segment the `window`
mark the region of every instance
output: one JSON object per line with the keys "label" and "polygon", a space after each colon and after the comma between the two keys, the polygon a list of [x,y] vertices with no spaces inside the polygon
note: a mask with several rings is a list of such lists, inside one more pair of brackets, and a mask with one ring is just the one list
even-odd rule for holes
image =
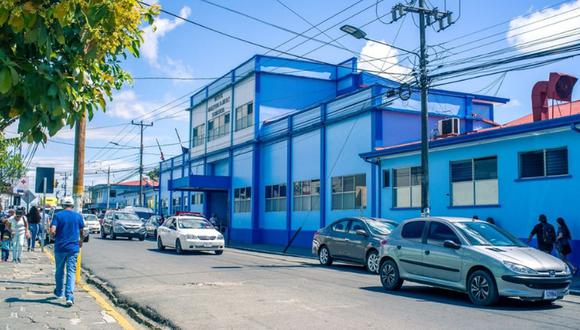
{"label": "window", "polygon": [[242,188],[234,188],[234,213],[247,213],[251,211],[251,187],[246,187]]}
{"label": "window", "polygon": [[199,205],[203,204],[204,198],[204,194],[202,193],[193,193],[191,196],[191,204],[194,205]]}
{"label": "window", "polygon": [[286,184],[279,184],[277,185],[271,185],[265,187],[265,199],[266,197],[265,210],[267,212],[275,212],[286,211],[286,203],[287,199],[286,188]]}
{"label": "window", "polygon": [[173,211],[181,211],[181,197],[174,197],[172,203],[173,201]]}
{"label": "window", "polygon": [[450,240],[458,244],[461,244],[457,236],[453,231],[453,230],[446,225],[442,223],[436,222],[431,222],[429,228],[427,239],[429,244],[435,244],[442,245],[443,241]]}
{"label": "window", "polygon": [[417,240],[421,240],[424,227],[425,227],[426,222],[424,221],[414,221],[406,224],[404,226],[401,234],[403,238],[408,239]]}
{"label": "window", "polygon": [[362,230],[366,232],[368,231],[366,229],[362,222],[358,221],[353,221],[351,224],[348,234],[356,235],[357,230]]}
{"label": "window", "polygon": [[208,142],[224,136],[229,133],[230,129],[230,115],[231,114],[227,113],[216,117],[208,121]]}
{"label": "window", "polygon": [[193,128],[192,137],[192,146],[195,147],[203,144],[204,143],[205,131],[205,123]]}
{"label": "window", "polygon": [[114,198],[116,197],[116,190],[110,190],[109,193],[109,197]]}
{"label": "window", "polygon": [[421,167],[411,167],[409,168],[393,169],[394,182],[393,187],[393,207],[398,208],[421,207]]}
{"label": "window", "polygon": [[340,221],[332,225],[332,229],[334,232],[341,233],[346,233],[347,223],[348,225],[348,220],[343,220],[345,221]]}
{"label": "window", "polygon": [[236,108],[236,120],[235,125],[236,123],[236,129],[234,130],[238,131],[248,127],[253,126],[253,102],[251,102],[244,105],[240,106]]}
{"label": "window", "polygon": [[388,170],[383,170],[383,188],[391,187],[390,186],[390,171]]}
{"label": "window", "polygon": [[359,174],[357,175],[333,177],[332,180],[332,210],[358,209],[365,208],[367,204],[366,195],[366,174]]}
{"label": "window", "polygon": [[497,157],[491,157],[451,162],[451,187],[452,191],[451,206],[481,205],[493,205],[498,204],[498,186]]}
{"label": "window", "polygon": [[306,181],[302,181],[294,182],[293,207],[293,211],[303,211],[320,210],[320,180],[308,180]]}
{"label": "window", "polygon": [[519,157],[520,167],[520,178],[549,177],[549,176],[568,175],[568,157],[567,148],[563,148],[549,149],[520,153]]}

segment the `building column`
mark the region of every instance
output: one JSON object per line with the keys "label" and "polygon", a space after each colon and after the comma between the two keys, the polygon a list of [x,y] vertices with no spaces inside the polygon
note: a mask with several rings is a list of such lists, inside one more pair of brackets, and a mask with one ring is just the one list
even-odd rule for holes
{"label": "building column", "polygon": [[320,116],[322,125],[320,129],[320,199],[320,225],[320,229],[326,225],[326,202],[327,198],[326,194],[327,190],[327,175],[326,171],[327,163],[327,156],[326,147],[327,139],[326,132],[327,134],[326,121],[326,104],[321,105],[321,112]]}
{"label": "building column", "polygon": [[289,243],[292,236],[292,209],[293,183],[292,168],[293,146],[292,144],[293,140],[292,136],[293,124],[293,116],[290,115],[288,118],[288,122],[287,124],[288,128],[287,145],[287,168],[286,166],[287,173],[286,180],[287,178],[286,199],[286,223],[287,237]]}

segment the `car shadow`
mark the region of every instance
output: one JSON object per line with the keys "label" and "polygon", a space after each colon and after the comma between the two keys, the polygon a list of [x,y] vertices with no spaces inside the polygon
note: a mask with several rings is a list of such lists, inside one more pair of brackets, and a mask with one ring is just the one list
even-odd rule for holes
{"label": "car shadow", "polygon": [[9,297],[4,300],[6,303],[31,303],[44,304],[48,304],[62,307],[66,306],[66,305],[62,303],[58,303],[58,298],[54,297],[50,297],[38,299],[25,299],[13,297]]}
{"label": "car shadow", "polygon": [[[212,251],[183,251],[183,254],[178,256],[216,256],[214,252]],[[173,255],[177,255],[176,251],[172,248],[167,248],[163,250],[160,250],[156,248],[148,248],[147,251],[153,252],[161,254]]]}
{"label": "car shadow", "polygon": [[386,292],[382,286],[362,287],[359,289],[377,293],[409,298],[419,301],[427,301],[458,306],[473,308],[506,311],[546,310],[550,310],[562,308],[560,304],[549,304],[545,302],[538,302],[528,301],[512,298],[506,298],[502,297],[496,305],[484,307],[473,305],[466,294],[459,292],[434,287],[419,285],[403,285],[399,291]]}
{"label": "car shadow", "polygon": [[376,274],[374,274],[367,271],[364,266],[353,264],[341,263],[337,264],[335,261],[331,266],[327,266],[319,264],[312,262],[314,263],[310,264],[313,268],[319,268],[331,271],[340,272],[345,272],[363,275],[368,276],[379,276]]}

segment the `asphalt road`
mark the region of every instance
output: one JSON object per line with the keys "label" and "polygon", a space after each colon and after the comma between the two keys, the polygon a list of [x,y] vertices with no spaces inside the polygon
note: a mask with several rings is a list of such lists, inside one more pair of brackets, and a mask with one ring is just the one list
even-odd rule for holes
{"label": "asphalt road", "polygon": [[220,256],[209,253],[191,253],[179,256],[171,250],[158,252],[154,241],[102,240],[94,235],[83,249],[83,265],[115,287],[121,294],[146,307],[151,308],[184,329],[353,329],[357,328],[436,329],[519,329],[580,328],[580,296],[569,296],[564,300],[548,306],[505,298],[498,306],[491,308],[478,308],[471,305],[466,295],[414,284],[405,284],[399,293],[390,294],[383,291],[377,276],[366,273],[362,268],[348,265],[338,265],[328,268],[319,266],[315,260],[256,253],[230,249]]}

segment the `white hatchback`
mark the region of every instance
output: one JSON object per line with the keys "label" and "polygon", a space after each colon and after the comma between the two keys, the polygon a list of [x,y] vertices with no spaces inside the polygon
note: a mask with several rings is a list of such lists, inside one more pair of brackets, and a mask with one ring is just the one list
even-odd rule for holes
{"label": "white hatchback", "polygon": [[220,256],[223,252],[225,244],[223,235],[218,231],[203,217],[187,216],[175,216],[167,219],[157,230],[157,242],[159,250],[163,250],[167,247],[175,248],[177,254],[182,254],[185,250],[198,251],[213,251]]}

